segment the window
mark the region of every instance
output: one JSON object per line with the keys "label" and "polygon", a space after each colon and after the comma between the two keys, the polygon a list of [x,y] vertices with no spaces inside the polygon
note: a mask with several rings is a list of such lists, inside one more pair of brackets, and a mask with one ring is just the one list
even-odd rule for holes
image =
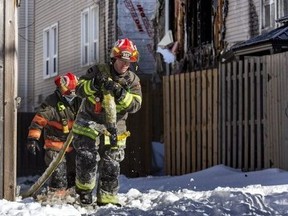
{"label": "window", "polygon": [[279,0],[278,11],[279,15],[278,18],[280,18],[288,16],[288,1],[286,0]]}
{"label": "window", "polygon": [[58,23],[55,24],[43,30],[43,77],[46,78],[52,77],[57,75],[58,73]]}
{"label": "window", "polygon": [[262,19],[263,17],[263,22],[262,29],[270,28],[275,26],[275,9],[274,0],[264,0],[263,3],[263,14]]}
{"label": "window", "polygon": [[81,62],[82,66],[86,66],[95,63],[99,61],[99,7],[97,6],[93,6],[82,11],[81,18]]}
{"label": "window", "polygon": [[286,16],[288,16],[288,1],[286,0],[262,0],[262,24],[261,29],[268,30],[277,27],[275,21]]}

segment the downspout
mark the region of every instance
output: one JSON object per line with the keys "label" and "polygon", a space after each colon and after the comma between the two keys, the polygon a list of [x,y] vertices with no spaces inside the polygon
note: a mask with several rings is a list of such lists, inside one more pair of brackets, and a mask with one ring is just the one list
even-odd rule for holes
{"label": "downspout", "polygon": [[[169,0],[165,0],[165,35],[169,30],[169,21],[170,23],[169,16]],[[170,68],[168,63],[166,63],[166,75],[170,75]]]}
{"label": "downspout", "polygon": [[184,24],[184,48],[183,46],[184,52],[184,59],[185,57],[185,56],[188,50],[188,37],[187,33],[188,35],[187,22],[187,14],[189,13],[188,8],[187,0],[185,2],[185,9]]}
{"label": "downspout", "polygon": [[260,16],[259,23],[260,26],[259,27],[259,34],[263,33],[262,32],[263,18],[262,19],[263,15],[263,1],[260,1],[260,11],[259,18]]}
{"label": "downspout", "polygon": [[[105,25],[104,23],[105,27],[104,26],[105,30],[105,40],[106,54],[105,52],[106,56],[105,55],[106,62],[109,62],[109,57],[107,59],[108,54],[109,55],[109,51],[107,56],[107,50],[109,50],[109,43],[108,45],[109,38],[108,29],[110,28],[109,23],[109,2],[111,1],[105,1],[105,23],[104,21]],[[100,24],[99,22],[99,26],[100,28]]]}
{"label": "downspout", "polygon": [[[114,2],[114,10],[113,8],[114,14],[114,23],[113,21],[114,25],[115,33],[113,42],[117,40],[118,38],[118,27],[117,29],[118,22],[117,24],[118,16],[118,0],[114,1],[116,2],[112,1]],[[110,51],[109,54],[110,56]]]}
{"label": "downspout", "polygon": [[25,44],[25,58],[24,65],[25,63],[24,70],[24,103],[24,111],[27,112],[28,110],[28,1],[26,0],[25,3],[25,39],[26,37]]}
{"label": "downspout", "polygon": [[165,0],[165,33],[167,33],[169,29],[169,0]]}

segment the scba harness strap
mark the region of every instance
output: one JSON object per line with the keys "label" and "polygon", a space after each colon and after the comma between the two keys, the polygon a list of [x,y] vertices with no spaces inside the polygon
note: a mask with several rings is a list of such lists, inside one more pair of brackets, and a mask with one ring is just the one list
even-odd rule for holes
{"label": "scba harness strap", "polygon": [[58,102],[57,105],[57,110],[61,118],[61,120],[63,128],[63,133],[67,134],[68,133],[69,133],[68,121],[66,116],[65,111],[66,108],[63,102]]}

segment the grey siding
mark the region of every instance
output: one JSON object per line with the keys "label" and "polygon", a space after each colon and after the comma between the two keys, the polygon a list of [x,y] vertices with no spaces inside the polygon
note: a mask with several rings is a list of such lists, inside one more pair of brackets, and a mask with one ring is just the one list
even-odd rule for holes
{"label": "grey siding", "polygon": [[21,0],[21,5],[18,9],[18,31],[19,37],[18,35],[19,40],[18,45],[19,50],[18,57],[18,74],[19,72],[18,79],[18,96],[22,98],[21,104],[18,111],[26,112],[33,111],[34,85],[34,48],[35,44],[34,35],[34,6],[33,1]]}
{"label": "grey siding", "polygon": [[[35,0],[35,39],[36,43],[35,50],[35,100],[34,104],[37,106],[55,88],[54,83],[54,78],[43,79],[43,29],[44,29],[58,22],[58,70],[60,75],[70,71],[79,76],[86,72],[87,67],[81,67],[81,12],[99,1],[94,0],[80,0],[82,1],[72,0],[63,1],[57,0],[43,1],[39,0]],[[104,62],[107,58],[109,50],[107,50],[107,40],[105,40],[110,37],[104,34],[108,31],[104,31],[114,26],[115,21],[111,19],[105,20],[106,16],[104,12],[115,13],[111,8],[106,9],[105,5],[107,1],[100,1],[100,36],[99,40],[100,44],[100,62]],[[114,2],[110,0],[110,5]]]}
{"label": "grey siding", "polygon": [[100,52],[102,52],[102,54],[100,54],[100,62],[106,62],[110,60],[110,51],[112,47],[112,46],[117,39],[116,24],[116,1],[114,0],[107,0],[105,1],[100,1],[100,9],[101,7],[100,14]]}
{"label": "grey siding", "polygon": [[[227,18],[226,23],[226,37],[225,39],[228,43],[229,47],[240,41],[244,41],[249,39],[259,33],[259,24],[257,18],[260,19],[259,14],[260,8],[259,10],[260,1],[256,0],[241,1],[237,0],[229,0],[229,6]],[[255,19],[257,21],[255,24]]]}

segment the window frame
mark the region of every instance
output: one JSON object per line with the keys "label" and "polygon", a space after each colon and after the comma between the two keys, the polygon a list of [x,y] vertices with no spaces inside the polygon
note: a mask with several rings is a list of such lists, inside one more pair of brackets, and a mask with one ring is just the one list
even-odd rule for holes
{"label": "window frame", "polygon": [[100,18],[99,11],[99,5],[94,5],[90,7],[85,9],[81,12],[81,65],[82,67],[91,65],[96,63],[99,62],[99,16]]}
{"label": "window frame", "polygon": [[278,0],[277,2],[278,4],[278,8],[277,8],[278,10],[278,14],[277,12],[278,16],[277,19],[279,19],[283,17],[288,16],[288,1],[286,0]]}
{"label": "window frame", "polygon": [[58,22],[44,29],[43,30],[43,78],[46,79],[58,75],[58,40],[59,35]]}
{"label": "window frame", "polygon": [[[281,25],[280,23],[276,23],[276,20],[288,15],[288,4],[287,0],[261,0],[262,5],[261,6],[261,25],[260,27],[261,31],[268,31],[280,26]],[[269,15],[270,19],[268,20],[266,12],[265,7],[269,7]],[[267,20],[270,22],[267,25]],[[286,8],[284,7],[286,4]]]}
{"label": "window frame", "polygon": [[[261,7],[262,13],[262,24],[261,29],[264,30],[268,30],[275,27],[275,10],[276,6],[275,5],[275,1],[273,0],[262,0],[262,9]],[[269,10],[269,15],[267,15],[267,9]],[[268,8],[266,7],[270,7]],[[270,17],[267,17],[268,16]]]}

